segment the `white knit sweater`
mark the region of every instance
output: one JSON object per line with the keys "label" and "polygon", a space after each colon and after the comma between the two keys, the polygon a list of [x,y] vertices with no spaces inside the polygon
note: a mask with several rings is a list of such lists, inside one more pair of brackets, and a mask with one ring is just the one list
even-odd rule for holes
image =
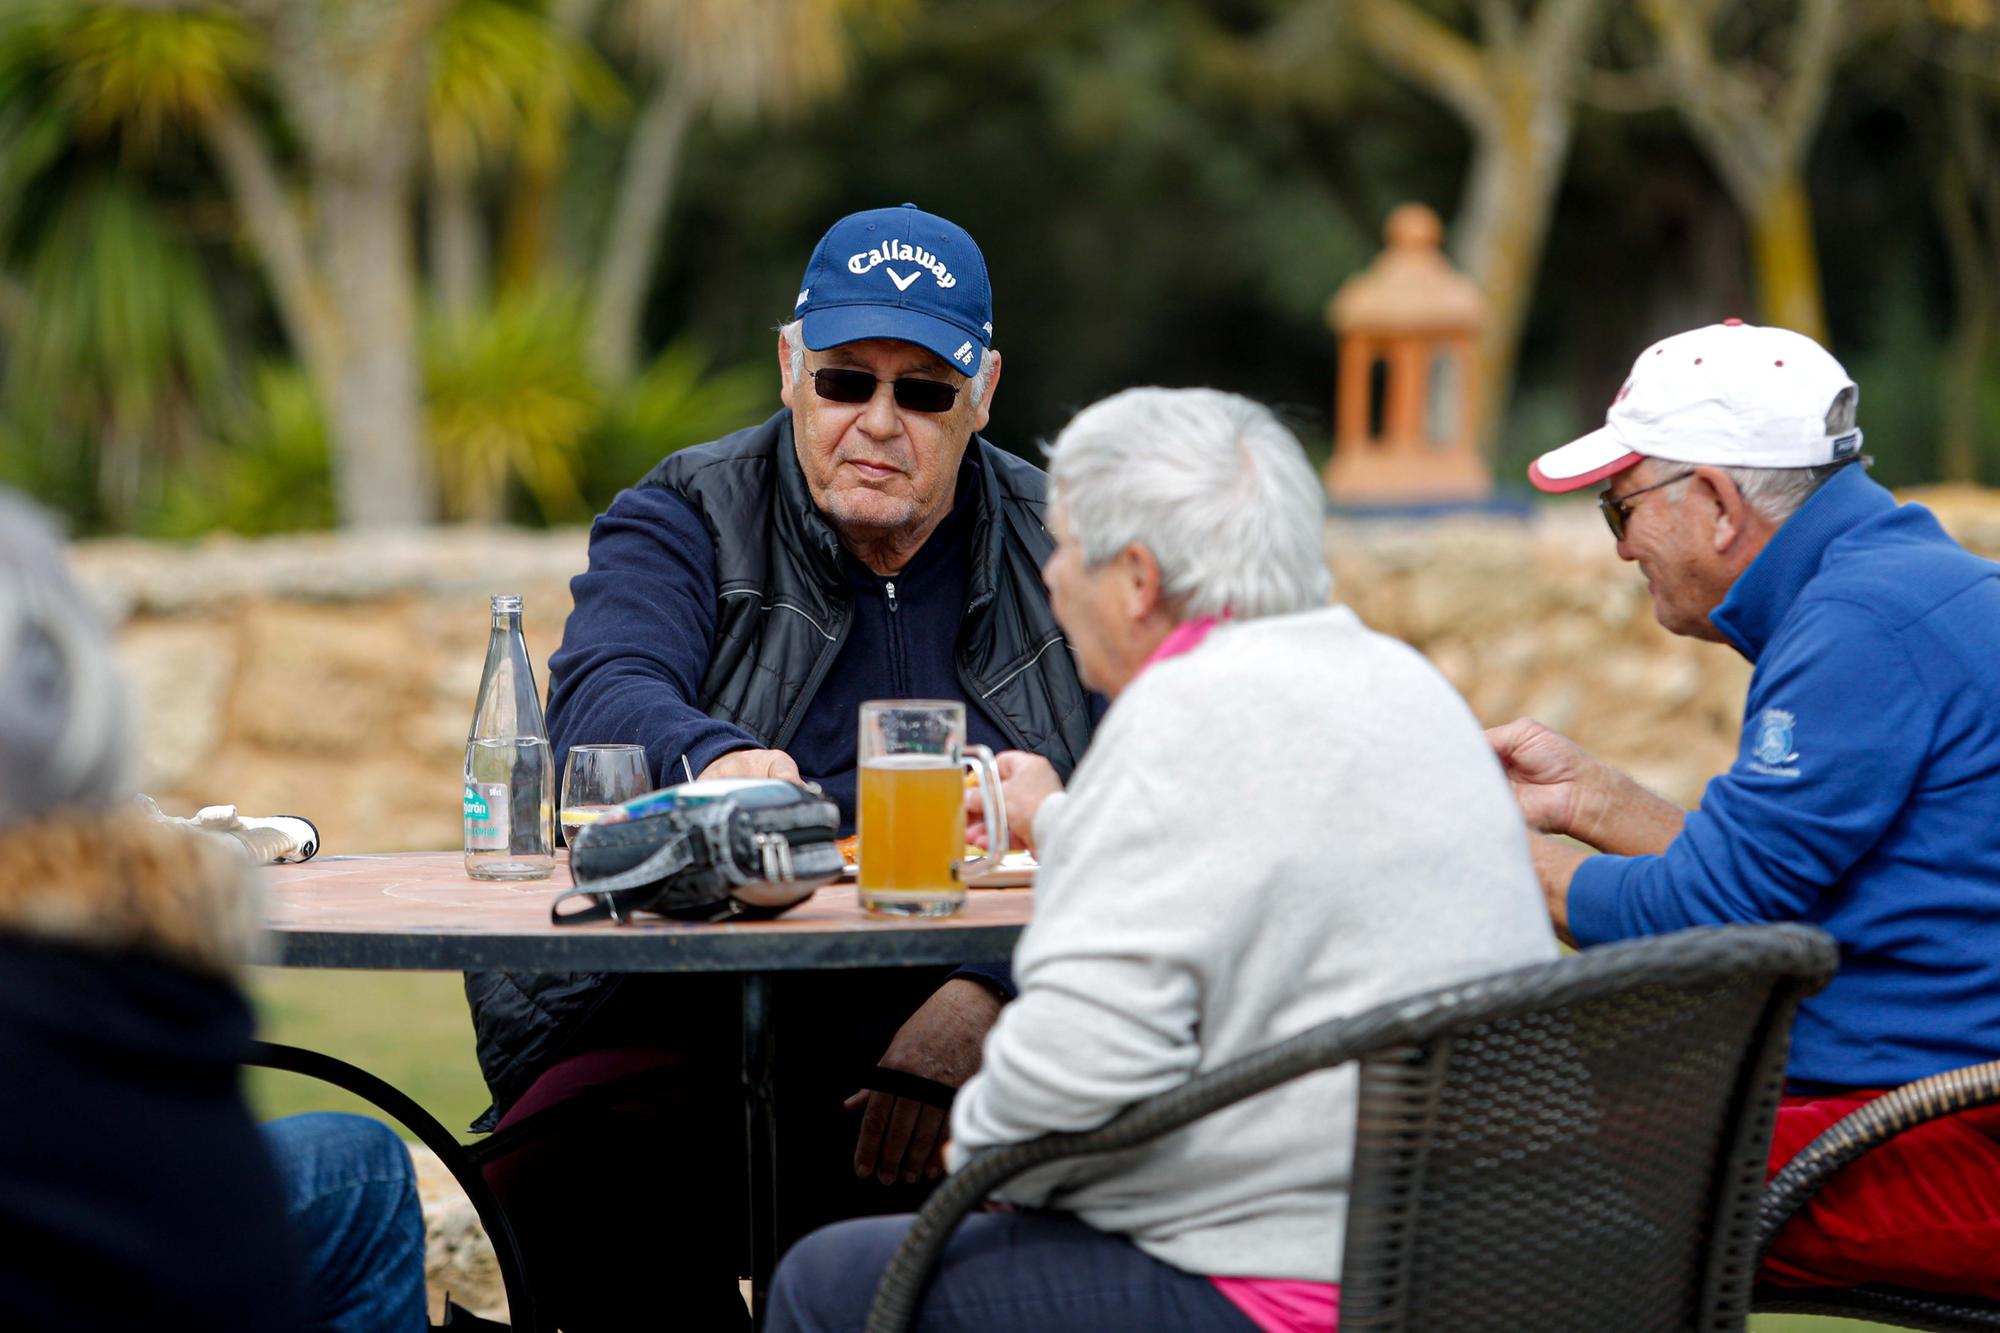
{"label": "white knit sweater", "polygon": [[[985,1041],[983,1070],[962,1090],[953,1112],[952,1166],[980,1147],[1099,1125],[1121,1108],[1317,1024],[1411,992],[1556,955],[1554,940],[1530,867],[1522,823],[1494,756],[1464,703],[1417,652],[1365,628],[1345,607],[1219,626],[1194,652],[1153,665],[1116,700],[1064,795],[1038,813],[1036,911],[1014,954],[1018,994]],[[1294,1081],[1126,1155],[1042,1169],[1007,1190],[1013,1201],[1060,1207],[1182,1269],[1199,1274],[1338,1281],[1351,1164],[1355,1089],[1352,1067]]]}

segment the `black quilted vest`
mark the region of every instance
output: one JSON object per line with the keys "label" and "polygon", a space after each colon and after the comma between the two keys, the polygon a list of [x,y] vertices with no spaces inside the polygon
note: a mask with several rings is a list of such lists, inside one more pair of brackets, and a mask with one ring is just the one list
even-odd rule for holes
{"label": "black quilted vest", "polygon": [[[714,648],[699,702],[709,714],[741,725],[769,748],[785,748],[845,639],[852,612],[851,594],[841,570],[839,540],[813,503],[795,456],[789,411],[756,426],[668,457],[639,484],[672,489],[701,514],[715,542],[718,607]],[[1044,524],[1046,477],[1040,470],[974,436],[959,484],[977,487],[964,617],[958,638],[957,667],[968,699],[977,699],[1015,747],[1045,755],[1066,778],[1090,739],[1089,700],[1050,608],[1039,571],[1053,546]]]}
{"label": "black quilted vest", "polygon": [[[741,725],[769,748],[785,747],[845,639],[853,610],[836,536],[812,502],[794,451],[789,411],[763,423],[669,456],[639,483],[674,490],[701,514],[715,543],[718,606],[714,646],[698,699],[705,712]],[[958,484],[977,487],[964,611],[957,642],[957,667],[967,700],[976,699],[1015,747],[1043,754],[1066,780],[1091,737],[1091,702],[1049,606],[1039,569],[1054,545],[1044,526],[1046,478],[1042,471],[974,436]],[[474,1127],[487,1130],[545,1068],[565,1056],[582,1025],[615,992],[618,978],[604,975],[472,973],[466,979],[480,1064],[496,1104]]]}

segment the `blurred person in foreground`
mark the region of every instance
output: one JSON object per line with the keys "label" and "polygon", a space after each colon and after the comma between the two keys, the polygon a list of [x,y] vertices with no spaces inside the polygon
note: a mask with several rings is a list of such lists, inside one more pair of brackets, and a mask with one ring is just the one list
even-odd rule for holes
{"label": "blurred person in foreground", "polygon": [[300,1115],[255,1128],[242,1098],[239,1066],[252,1036],[252,1013],[237,983],[259,922],[250,862],[227,837],[177,828],[140,813],[125,777],[130,750],[121,691],[107,639],[64,570],[54,534],[38,513],[0,491],[0,1127],[0,1328],[400,1331],[426,1328],[422,1223],[409,1156],[387,1127],[355,1115]]}
{"label": "blurred person in foreground", "polygon": [[[2000,1056],[2000,569],[1962,550],[1922,505],[1902,505],[1865,474],[1855,384],[1824,348],[1792,331],[1728,322],[1673,336],[1642,352],[1600,429],[1538,459],[1529,477],[1554,493],[1604,482],[1600,504],[1623,558],[1640,566],[1661,624],[1674,633],[1731,645],[1753,664],[1737,760],[1687,813],[1538,723],[1523,719],[1489,732],[1532,830],[1569,836],[1604,855],[1546,836],[1532,841],[1548,909],[1560,933],[1584,946],[1712,923],[1802,921],[1827,929],[1841,944],[1840,973],[1800,1006],[1770,1163],[1773,1173],[1830,1123],[1892,1086]],[[1777,1238],[1763,1275],[1782,1284],[1846,1286],[1874,1282],[2000,1295],[2000,1112],[1967,1113],[1912,1130],[1852,1166]]]}
{"label": "blurred person in foreground", "polygon": [[[1322,489],[1292,437],[1264,407],[1219,391],[1143,388],[1088,407],[1063,430],[1050,455],[1054,552],[1043,572],[1088,681],[1115,700],[1066,793],[1045,759],[1009,755],[1009,821],[1040,857],[1035,913],[1014,954],[1019,996],[1004,1010],[952,1112],[951,1164],[987,1147],[1098,1126],[1129,1105],[1316,1025],[1409,992],[1555,956],[1508,789],[1467,707],[1421,656],[1326,603]],[[917,1325],[924,1330],[1329,1329],[1335,1327],[1355,1103],[1354,1071],[1346,1068],[1297,1080],[1127,1154],[1042,1168],[1006,1186],[1003,1198],[1027,1209],[970,1216],[948,1244]],[[771,1330],[859,1330],[878,1280],[911,1221],[906,1216],[844,1222],[808,1237],[779,1266]]]}
{"label": "blurred person in foreground", "polygon": [[[969,742],[1037,752],[1066,774],[1082,753],[1100,705],[1082,685],[1037,573],[1048,552],[1042,471],[981,439],[1001,376],[985,262],[970,234],[907,204],[843,217],[817,243],[776,346],[780,410],[758,425],[669,456],[596,520],[561,647],[550,661],[549,729],[558,755],[580,742],[642,742],[659,785],[695,778],[766,777],[816,781],[853,824],[859,704],[875,697],[965,700]],[[616,1100],[496,1165],[489,1174],[521,1225],[524,1252],[566,1329],[626,1328],[669,1307],[706,1329],[742,1325],[744,1156],[738,983],[731,977],[471,974],[467,978],[480,1059],[495,1105],[475,1128],[501,1127],[587,1092]],[[1013,988],[1004,966],[780,976],[774,1002],[785,1233],[795,1234],[830,1218],[914,1206],[939,1172],[945,1102],[977,1065],[981,1040]],[[694,1152],[610,1154],[606,1143],[688,1143]],[[872,1077],[906,1091],[867,1090]]]}

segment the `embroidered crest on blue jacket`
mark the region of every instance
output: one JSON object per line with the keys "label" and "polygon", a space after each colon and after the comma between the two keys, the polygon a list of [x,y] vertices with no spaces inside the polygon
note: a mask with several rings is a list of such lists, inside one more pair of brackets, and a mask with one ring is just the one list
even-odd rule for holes
{"label": "embroidered crest on blue jacket", "polygon": [[1783,709],[1768,708],[1760,715],[1751,749],[1752,762],[1749,766],[1754,772],[1772,776],[1795,777],[1799,771],[1791,766],[1799,757],[1794,748],[1795,715]]}

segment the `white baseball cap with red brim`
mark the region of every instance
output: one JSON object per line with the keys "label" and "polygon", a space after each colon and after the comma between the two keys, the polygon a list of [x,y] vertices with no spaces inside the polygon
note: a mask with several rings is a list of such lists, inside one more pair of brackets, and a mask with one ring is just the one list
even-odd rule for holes
{"label": "white baseball cap with red brim", "polygon": [[[1838,462],[1859,454],[1863,435],[1851,425],[1855,386],[1839,363],[1814,340],[1786,329],[1753,326],[1734,319],[1668,337],[1643,351],[1606,415],[1606,425],[1540,457],[1527,469],[1530,481],[1543,492],[1567,492],[1601,481],[1649,457],[1693,464],[1765,468],[1802,468]],[[1844,393],[1848,410],[1835,415],[1833,408]]]}

